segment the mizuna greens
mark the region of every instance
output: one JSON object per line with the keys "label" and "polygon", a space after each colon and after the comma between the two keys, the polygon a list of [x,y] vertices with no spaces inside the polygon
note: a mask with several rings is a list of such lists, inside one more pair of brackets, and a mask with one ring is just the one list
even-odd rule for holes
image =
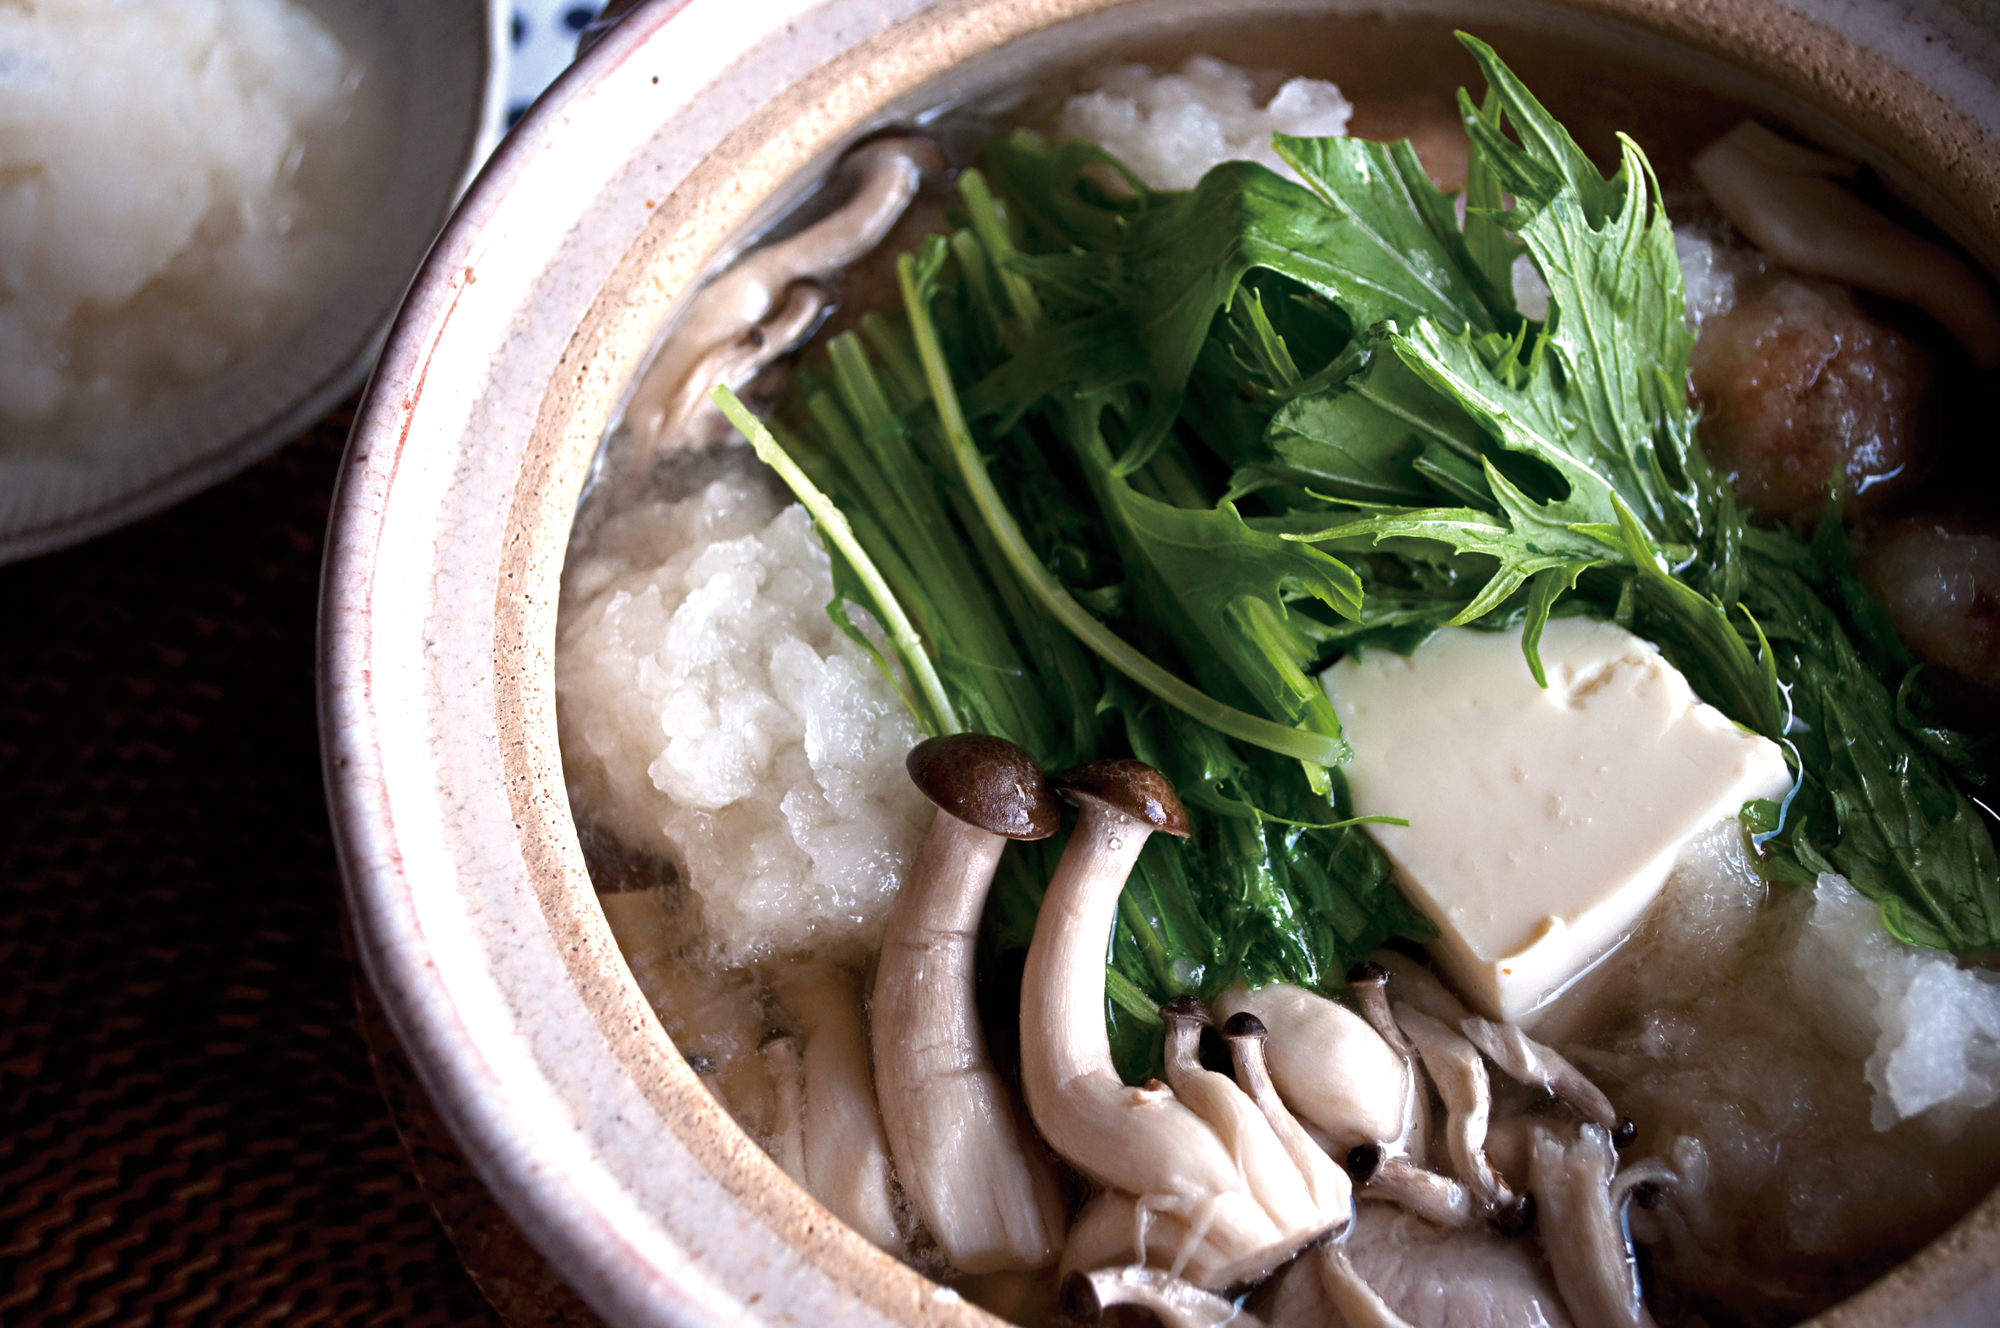
{"label": "mizuna greens", "polygon": [[[1809,886],[1822,870],[1846,874],[1906,942],[1964,951],[2000,946],[2000,871],[1986,824],[1965,791],[1985,776],[1972,742],[1931,722],[1917,669],[1855,577],[1836,499],[1811,537],[1751,525],[1694,441],[1682,279],[1651,167],[1629,139],[1607,180],[1484,43],[1461,35],[1488,80],[1483,105],[1459,95],[1471,149],[1463,224],[1406,143],[1278,138],[1303,187],[1249,162],[1217,166],[1190,192],[1154,192],[1096,146],[1014,133],[959,178],[960,227],[901,260],[904,309],[836,338],[771,424],[775,440],[731,400],[732,415],[788,473],[833,546],[836,621],[857,638],[850,603],[890,625],[915,714],[932,733],[976,728],[1018,741],[1051,768],[1128,751],[1169,774],[1197,821],[1188,845],[1153,842],[1125,896],[1109,959],[1114,1043],[1128,1072],[1146,1068],[1158,1004],[1174,993],[1283,979],[1323,988],[1386,936],[1428,934],[1347,806],[1340,725],[1313,675],[1348,649],[1412,649],[1443,624],[1522,628],[1529,666],[1552,613],[1613,619],[1655,642],[1708,702],[1785,747],[1799,780],[1787,802],[1745,808],[1769,877]],[[1056,844],[1011,854],[988,913],[991,950],[1024,949]],[[1514,305],[1509,268],[1524,247],[1552,292],[1545,321],[1526,320]]]}

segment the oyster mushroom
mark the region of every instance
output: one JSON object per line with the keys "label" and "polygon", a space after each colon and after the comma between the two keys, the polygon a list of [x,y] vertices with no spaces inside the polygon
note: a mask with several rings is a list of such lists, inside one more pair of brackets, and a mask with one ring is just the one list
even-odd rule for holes
{"label": "oyster mushroom", "polygon": [[1611,1197],[1616,1157],[1608,1131],[1586,1122],[1572,1140],[1545,1126],[1535,1129],[1530,1166],[1530,1185],[1537,1202],[1543,1246],[1564,1301],[1579,1328],[1652,1328],[1653,1320],[1644,1303],[1629,1235]]}
{"label": "oyster mushroom", "polygon": [[1031,756],[1015,744],[984,735],[964,734],[926,740],[911,751],[906,768],[939,811],[890,913],[871,1000],[875,1081],[889,1147],[905,1192],[952,1265],[968,1273],[1031,1269],[1052,1263],[1060,1251],[1065,1217],[1058,1182],[1046,1152],[1019,1127],[1011,1093],[993,1065],[976,1010],[974,956],[978,926],[998,863],[1009,839],[1039,839],[1053,834],[1060,822],[1060,807]]}
{"label": "oyster mushroom", "polygon": [[1388,952],[1378,952],[1377,961],[1362,967],[1386,969],[1395,984],[1400,1001],[1454,1029],[1518,1083],[1545,1090],[1583,1117],[1606,1128],[1621,1147],[1632,1138],[1632,1122],[1617,1116],[1608,1098],[1589,1078],[1553,1049],[1528,1037],[1518,1025],[1495,1022],[1469,1012],[1431,971],[1415,960]]}
{"label": "oyster mushroom", "polygon": [[1454,1028],[1458,1027],[1469,1012],[1463,1004],[1422,960],[1388,950],[1378,950],[1369,956],[1368,964],[1385,970],[1393,993],[1387,993],[1388,999],[1415,1009]]}
{"label": "oyster mushroom", "polygon": [[[680,366],[680,377],[669,391],[663,383],[656,390],[662,394],[659,400],[635,398],[634,406],[647,412],[642,416],[627,414],[632,430],[630,464],[634,478],[642,478],[661,448],[679,440],[710,441],[701,435],[721,432],[721,415],[706,394],[719,384],[738,391],[784,352],[803,342],[818,326],[830,303],[828,292],[809,280],[793,283],[765,319],[748,325],[733,335],[706,347],[692,363]],[[653,385],[650,375],[642,384],[642,392]]]}
{"label": "oyster mushroom", "polygon": [[1394,1010],[1397,1023],[1415,1044],[1424,1066],[1449,1112],[1444,1138],[1454,1171],[1471,1191],[1480,1209],[1504,1227],[1524,1227],[1528,1215],[1521,1201],[1492,1168],[1483,1149],[1491,1108],[1491,1086],[1479,1050],[1442,1021],[1400,1003]]}
{"label": "oyster mushroom", "polygon": [[877,138],[853,150],[841,165],[859,177],[851,198],[831,214],[790,237],[758,249],[698,291],[665,345],[644,372],[624,416],[630,432],[628,474],[643,478],[662,446],[679,441],[706,420],[719,423],[721,417],[706,395],[719,382],[736,389],[810,333],[827,302],[824,292],[793,284],[830,278],[880,243],[914,199],[924,177],[944,169],[942,153],[926,139],[906,134]]}
{"label": "oyster mushroom", "polygon": [[1551,1049],[1527,1037],[1517,1025],[1498,1023],[1470,1014],[1459,1025],[1462,1035],[1513,1079],[1525,1085],[1541,1087],[1585,1119],[1613,1133],[1614,1140],[1621,1134],[1629,1137],[1629,1123],[1620,1121],[1606,1095],[1568,1060]]}
{"label": "oyster mushroom", "polygon": [[[1113,1065],[1103,1011],[1105,946],[1125,880],[1151,832],[1188,833],[1185,813],[1165,778],[1136,760],[1094,762],[1054,782],[1081,811],[1040,910],[1022,981],[1023,1088],[1035,1123],[1054,1150],[1113,1194],[1099,1197],[1076,1226],[1091,1232],[1086,1252],[1094,1259],[1124,1227],[1129,1252],[1165,1259],[1171,1269],[1210,1289],[1264,1274],[1308,1242],[1351,1221],[1351,1208],[1313,1207],[1300,1221],[1292,1212],[1298,1192],[1266,1193],[1217,1131],[1270,1129],[1261,1119],[1232,1112],[1227,1122],[1209,1122],[1166,1085],[1125,1086]],[[1079,1266],[1074,1227],[1065,1265]],[[1158,1242],[1170,1233],[1175,1243],[1168,1252]]]}

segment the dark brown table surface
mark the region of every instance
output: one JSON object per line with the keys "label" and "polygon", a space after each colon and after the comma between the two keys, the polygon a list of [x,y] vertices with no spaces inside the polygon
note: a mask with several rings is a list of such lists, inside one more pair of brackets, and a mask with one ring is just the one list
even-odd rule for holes
{"label": "dark brown table surface", "polygon": [[357,1019],[353,968],[343,950],[337,873],[320,778],[314,705],[315,609],[327,506],[351,414],[343,410],[247,473],[160,516],[71,550],[0,569],[0,1324],[224,1324],[498,1325],[433,1211],[386,1105]]}

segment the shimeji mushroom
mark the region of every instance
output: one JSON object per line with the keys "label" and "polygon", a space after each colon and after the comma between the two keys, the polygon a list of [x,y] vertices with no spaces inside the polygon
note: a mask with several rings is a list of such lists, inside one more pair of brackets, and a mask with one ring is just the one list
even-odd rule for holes
{"label": "shimeji mushroom", "polygon": [[1453,1179],[1428,1170],[1405,1156],[1385,1154],[1379,1145],[1369,1144],[1356,1147],[1347,1156],[1347,1171],[1364,1198],[1387,1201],[1444,1229],[1470,1226],[1478,1217],[1470,1191]]}
{"label": "shimeji mushroom", "polygon": [[1344,1158],[1352,1148],[1373,1142],[1391,1154],[1422,1148],[1417,1115],[1423,1103],[1413,1067],[1367,1023],[1343,1006],[1292,984],[1273,983],[1255,991],[1233,988],[1218,998],[1217,1006],[1224,1016],[1253,1015],[1271,1032],[1267,1051],[1269,1075],[1285,1105],[1311,1128],[1317,1130],[1335,1156]]}
{"label": "shimeji mushroom", "polygon": [[936,146],[920,136],[892,135],[866,142],[843,161],[843,168],[859,176],[853,194],[842,206],[797,234],[757,250],[699,290],[663,348],[647,368],[624,415],[630,438],[627,472],[643,478],[661,447],[679,442],[703,420],[722,420],[706,394],[719,382],[735,390],[810,333],[827,303],[825,293],[806,283],[832,277],[880,243],[915,198],[924,176],[939,173],[946,163]]}
{"label": "shimeji mushroom", "polygon": [[1018,1124],[1011,1094],[994,1068],[975,1006],[974,952],[978,926],[997,866],[1008,839],[1040,839],[1056,832],[1061,810],[1030,754],[1008,741],[983,735],[963,734],[926,740],[912,751],[906,764],[912,779],[939,810],[890,914],[871,1001],[876,1086],[891,1153],[904,1190],[952,1265],[970,1274],[1036,1268],[1053,1262],[1061,1250],[1065,1214],[1052,1162]]}
{"label": "shimeji mushroom", "polygon": [[1205,1287],[1215,1288],[1264,1274],[1306,1243],[1347,1226],[1352,1214],[1350,1190],[1298,1209],[1298,1196],[1313,1190],[1296,1170],[1283,1185],[1248,1173],[1220,1130],[1235,1138],[1260,1137],[1259,1156],[1285,1153],[1258,1107],[1208,1119],[1165,1084],[1127,1087],[1113,1066],[1103,1011],[1105,949],[1124,882],[1154,830],[1186,836],[1186,814],[1165,778],[1138,761],[1096,761],[1055,781],[1057,790],[1080,807],[1080,815],[1041,906],[1023,977],[1021,1024],[1024,1092],[1036,1124],[1053,1149],[1108,1192],[1093,1201],[1072,1231],[1066,1267],[1105,1257],[1121,1243],[1135,1262],[1151,1258]]}
{"label": "shimeji mushroom", "polygon": [[1262,1052],[1265,1031],[1252,1015],[1234,1015],[1224,1029],[1236,1071],[1236,1079],[1205,1068],[1199,1062],[1200,1033],[1212,1020],[1196,998],[1185,995],[1173,999],[1160,1010],[1168,1025],[1165,1053],[1165,1077],[1176,1098],[1208,1123],[1236,1159],[1246,1179],[1283,1226],[1310,1226],[1320,1213],[1350,1204],[1352,1184],[1328,1154],[1311,1140],[1274,1092]]}
{"label": "shimeji mushroom", "polygon": [[1221,1033],[1231,1049],[1237,1083],[1257,1106],[1303,1178],[1314,1204],[1323,1210],[1352,1209],[1352,1184],[1343,1168],[1313,1139],[1284,1103],[1270,1074],[1266,1045],[1270,1034],[1260,1019],[1246,1010],[1229,1016]]}
{"label": "shimeji mushroom", "polygon": [[1385,993],[1391,973],[1380,962],[1365,960],[1353,966],[1348,975],[1348,981],[1369,1024],[1391,1048],[1406,1058],[1414,1054],[1395,1022]]}

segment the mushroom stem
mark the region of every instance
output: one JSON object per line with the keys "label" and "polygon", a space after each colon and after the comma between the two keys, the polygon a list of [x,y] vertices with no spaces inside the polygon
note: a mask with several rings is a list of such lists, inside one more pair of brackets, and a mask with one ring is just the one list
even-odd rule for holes
{"label": "mushroom stem", "polygon": [[764,324],[765,362],[787,349],[818,315],[770,317],[794,282],[832,276],[879,244],[914,199],[925,175],[943,170],[943,156],[931,142],[914,136],[889,136],[861,145],[841,165],[860,176],[853,194],[840,208],[794,235],[756,250],[700,289],[643,375],[624,415],[631,435],[628,474],[643,478],[662,446],[674,445],[702,412],[714,412],[705,395],[717,380],[702,376],[710,357]]}
{"label": "mushroom stem", "polygon": [[1378,961],[1363,966],[1384,971],[1394,981],[1399,1002],[1457,1030],[1515,1081],[1547,1091],[1584,1118],[1617,1134],[1630,1128],[1617,1117],[1610,1101],[1594,1082],[1553,1049],[1528,1037],[1517,1024],[1495,1022],[1469,1012],[1427,967],[1402,955],[1377,951]]}
{"label": "mushroom stem", "polygon": [[[1154,827],[1098,799],[1087,800],[1046,893],[1024,969],[1021,1019],[1024,1091],[1033,1120],[1052,1148],[1095,1182],[1136,1197],[1150,1209],[1181,1215],[1193,1222],[1221,1196],[1234,1195],[1240,1186],[1237,1164],[1209,1126],[1163,1085],[1125,1086],[1113,1065],[1104,1015],[1104,949],[1124,882]],[[1276,1227],[1264,1218],[1265,1235],[1276,1238]]]}
{"label": "mushroom stem", "polygon": [[1230,1046],[1238,1084],[1262,1112],[1263,1117],[1309,1191],[1313,1205],[1322,1212],[1352,1212],[1352,1181],[1331,1156],[1312,1140],[1281,1099],[1269,1071],[1266,1054],[1267,1028],[1257,1016],[1245,1010],[1228,1017],[1222,1034]]}
{"label": "mushroom stem", "polygon": [[888,1152],[871,1079],[867,1040],[860,1013],[860,994],[852,975],[825,963],[801,962],[772,974],[772,985],[786,1011],[804,1034],[798,1072],[780,1081],[781,1102],[787,1084],[797,1084],[802,1095],[798,1148],[803,1170],[795,1179],[840,1219],[879,1247],[895,1253],[903,1248],[893,1205]]}
{"label": "mushroom stem", "polygon": [[1573,1109],[1581,1117],[1609,1131],[1618,1131],[1620,1122],[1607,1096],[1587,1077],[1559,1053],[1529,1038],[1517,1025],[1490,1021],[1470,1013],[1459,1025],[1468,1040],[1513,1079],[1523,1084],[1540,1087]]}
{"label": "mushroom stem", "polygon": [[[1255,1105],[1248,1114],[1202,1100],[1219,1114],[1207,1120],[1165,1085],[1128,1088],[1113,1068],[1104,1014],[1104,950],[1125,880],[1154,829],[1185,835],[1185,814],[1164,778],[1137,761],[1103,761],[1078,769],[1057,782],[1058,791],[1080,806],[1080,815],[1041,907],[1024,971],[1021,1018],[1024,1092],[1036,1124],[1053,1149],[1093,1180],[1132,1199],[1141,1249],[1148,1242],[1146,1223],[1175,1218],[1185,1234],[1170,1260],[1174,1272],[1195,1264],[1206,1270],[1193,1279],[1210,1288],[1263,1274],[1308,1242],[1351,1216],[1314,1207],[1297,1214],[1298,1195],[1288,1186],[1260,1185],[1261,1167],[1246,1173],[1242,1153],[1224,1140],[1270,1133]],[[1294,1173],[1290,1185],[1305,1188]]]}
{"label": "mushroom stem", "polygon": [[1019,1124],[1011,1094],[993,1064],[976,1009],[974,961],[978,926],[1007,839],[1045,837],[1059,825],[1059,809],[1028,753],[1010,743],[981,735],[957,735],[921,743],[909,759],[910,774],[940,809],[891,911],[871,999],[875,1074],[885,1133],[905,1192],[951,1264],[968,1273],[1033,1269],[1054,1262],[1061,1248],[1065,1216],[1057,1179],[1050,1158]]}
{"label": "mushroom stem", "polygon": [[1473,1199],[1466,1187],[1451,1179],[1428,1170],[1403,1157],[1382,1157],[1361,1189],[1362,1197],[1388,1201],[1439,1227],[1457,1229],[1471,1226],[1478,1218]]}
{"label": "mushroom stem", "polygon": [[1412,1040],[1447,1109],[1446,1144],[1455,1172],[1469,1187],[1482,1211],[1498,1218],[1516,1208],[1517,1198],[1490,1166],[1483,1149],[1491,1108],[1490,1082],[1478,1049],[1443,1022],[1400,1003],[1394,1011],[1398,1024]]}
{"label": "mushroom stem", "polygon": [[1394,988],[1389,998],[1396,1004],[1408,1006],[1454,1028],[1458,1027],[1470,1012],[1423,961],[1392,951],[1379,949],[1370,956],[1370,961],[1387,970],[1390,985]]}
{"label": "mushroom stem", "polygon": [[1636,1201],[1643,1207],[1652,1208],[1664,1191],[1679,1184],[1680,1178],[1669,1166],[1655,1158],[1646,1158],[1618,1170],[1609,1187],[1609,1202],[1615,1215],[1625,1230],[1628,1244],[1630,1240],[1628,1216],[1630,1205]]}
{"label": "mushroom stem", "polygon": [[[1183,994],[1160,1009],[1168,1027],[1165,1052],[1165,1073],[1176,1098],[1206,1122],[1233,1156],[1246,1182],[1282,1228],[1314,1225],[1323,1206],[1344,1204],[1345,1196],[1334,1196],[1310,1167],[1310,1158],[1302,1160],[1259,1101],[1228,1077],[1200,1066],[1198,1055],[1200,1031],[1210,1023],[1210,1015],[1197,999]],[[1304,1147],[1331,1165],[1331,1160],[1310,1143],[1286,1113],[1284,1117]]]}
{"label": "mushroom stem", "polygon": [[1062,1306],[1065,1317],[1082,1324],[1099,1323],[1106,1309],[1119,1304],[1133,1305],[1150,1311],[1168,1328],[1221,1328],[1229,1324],[1241,1328],[1263,1328],[1262,1321],[1233,1302],[1159,1270],[1137,1265],[1072,1273],[1063,1283]]}
{"label": "mushroom stem", "polygon": [[1256,1017],[1271,1034],[1264,1058],[1278,1095],[1296,1116],[1325,1136],[1332,1152],[1341,1156],[1362,1143],[1383,1144],[1391,1153],[1404,1149],[1413,1124],[1414,1070],[1370,1025],[1341,1005],[1292,984],[1272,983],[1253,992],[1234,987],[1218,999],[1218,1010],[1231,1019],[1246,1015]]}
{"label": "mushroom stem", "polygon": [[1652,1328],[1653,1321],[1644,1304],[1629,1237],[1610,1200],[1616,1157],[1607,1131],[1586,1122],[1572,1142],[1546,1127],[1536,1129],[1531,1158],[1531,1185],[1541,1216],[1542,1242],[1563,1299],[1579,1328]]}
{"label": "mushroom stem", "polygon": [[[1034,1121],[1053,1149],[1097,1182],[1137,1194],[1165,1194],[1193,1184],[1224,1185],[1235,1165],[1215,1146],[1212,1133],[1163,1085],[1135,1089],[1125,1086],[1113,1067],[1103,1012],[1105,939],[1114,921],[1119,893],[1152,827],[1098,805],[1083,811],[1046,892],[1024,970],[1021,1022],[1024,1090]],[[1192,1144],[1187,1159],[1164,1156],[1154,1135],[1207,1135],[1206,1144]],[[1182,1171],[1184,1161],[1198,1168],[1193,1176]]]}
{"label": "mushroom stem", "polygon": [[1395,1022],[1386,993],[1390,973],[1381,963],[1365,959],[1350,970],[1348,981],[1369,1024],[1391,1048],[1406,1057],[1414,1053]]}

